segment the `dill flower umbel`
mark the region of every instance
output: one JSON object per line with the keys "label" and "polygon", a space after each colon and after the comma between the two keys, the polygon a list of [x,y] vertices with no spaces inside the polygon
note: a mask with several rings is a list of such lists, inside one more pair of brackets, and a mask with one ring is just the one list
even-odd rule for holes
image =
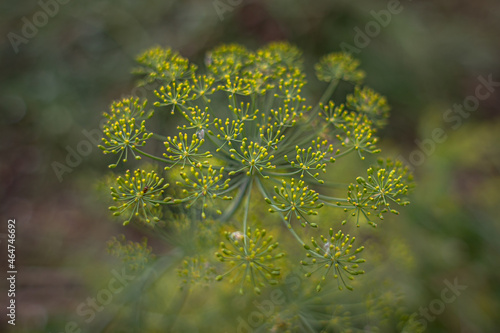
{"label": "dill flower umbel", "polygon": [[143,75],[145,79],[140,83],[145,83],[157,81],[168,82],[174,81],[188,76],[196,70],[197,66],[193,64],[189,64],[189,61],[177,52],[157,46],[148,50],[139,56],[138,56],[137,60],[140,66],[134,70],[134,74]]}
{"label": "dill flower umbel", "polygon": [[147,239],[145,236],[139,244],[139,242],[127,241],[124,235],[117,236],[119,237],[114,237],[107,243],[108,247],[108,253],[122,260],[123,263],[127,264],[131,271],[140,271],[153,260],[155,259],[155,255],[150,252],[152,252],[152,248],[148,246]]}
{"label": "dill flower umbel", "polygon": [[215,280],[215,276],[216,272],[214,267],[209,263],[207,259],[202,256],[196,256],[192,257],[186,257],[182,262],[181,267],[177,269],[178,276],[181,278],[181,283],[180,288],[188,287],[188,288],[196,286],[207,287]]}
{"label": "dill flower umbel", "polygon": [[255,229],[253,232],[249,226],[246,233],[236,232],[225,232],[226,242],[220,242],[220,251],[216,253],[217,258],[222,262],[228,263],[231,269],[225,273],[216,277],[216,280],[220,281],[227,276],[231,276],[230,281],[232,283],[240,281],[239,293],[244,293],[243,285],[246,283],[253,285],[255,292],[259,294],[261,290],[266,284],[277,284],[276,277],[280,275],[280,268],[276,267],[274,262],[284,256],[284,253],[272,254],[279,244],[273,241],[273,236],[266,236],[266,230]]}
{"label": "dill flower umbel", "polygon": [[362,87],[356,86],[353,94],[348,94],[346,98],[346,107],[357,112],[366,114],[371,121],[376,123],[379,128],[384,125],[389,113],[390,109],[387,103],[387,99],[368,87]]}
{"label": "dill flower umbel", "polygon": [[[187,208],[190,208],[197,200],[201,200],[202,204],[202,218],[206,218],[205,210],[208,206],[208,200],[220,198],[223,200],[230,200],[233,198],[226,195],[229,181],[227,178],[224,182],[222,174],[224,170],[223,168],[216,170],[211,168],[205,169],[201,165],[197,168],[191,167],[189,175],[188,173],[180,172],[180,176],[184,180],[177,182],[177,185],[183,188],[183,193],[187,196],[181,200],[188,203]],[[222,212],[218,209],[216,212],[220,215]]]}
{"label": "dill flower umbel", "polygon": [[[314,271],[306,273],[306,277],[310,277],[315,271],[323,270],[323,274],[320,281],[317,286],[316,290],[321,291],[321,282],[325,280],[330,273],[335,279],[340,280],[347,289],[352,290],[352,286],[347,283],[345,279],[353,280],[355,275],[365,274],[365,272],[359,269],[359,264],[366,261],[363,259],[358,259],[356,255],[365,249],[362,246],[354,250],[353,245],[355,238],[345,234],[339,230],[335,235],[332,228],[330,228],[329,237],[320,236],[321,242],[319,243],[312,237],[311,242],[312,248],[308,245],[303,245],[307,251],[306,255],[308,259],[300,262],[304,266],[312,266],[316,267]],[[342,287],[339,281],[338,286],[341,291]]]}
{"label": "dill flower umbel", "polygon": [[284,214],[284,219],[289,223],[291,217],[295,217],[299,221],[303,220],[302,225],[303,227],[307,223],[313,227],[318,226],[314,223],[309,223],[307,217],[309,215],[316,215],[319,213],[315,210],[322,207],[323,203],[319,202],[319,194],[305,186],[303,180],[296,181],[292,178],[290,184],[283,180],[281,188],[276,186],[274,188],[276,195],[272,197],[272,200],[266,197],[266,201],[271,205],[270,212],[280,212]]}
{"label": "dill flower umbel", "polygon": [[102,140],[104,144],[99,146],[105,154],[109,153],[120,154],[118,160],[115,164],[110,165],[110,169],[116,167],[123,157],[123,162],[127,162],[129,150],[137,160],[141,158],[133,152],[136,147],[144,146],[146,142],[153,134],[146,131],[145,124],[145,119],[149,118],[153,115],[152,111],[146,112],[145,108],[147,104],[147,100],[141,103],[138,98],[124,98],[123,100],[112,103],[110,113],[103,114],[108,120],[104,127],[103,132],[105,136]]}
{"label": "dill flower umbel", "polygon": [[161,199],[165,190],[169,185],[164,183],[164,178],[160,179],[154,171],[148,172],[139,169],[131,173],[128,169],[123,178],[121,175],[116,179],[117,187],[111,187],[111,193],[114,201],[122,204],[110,207],[110,210],[114,211],[113,215],[118,216],[129,210],[130,214],[124,225],[128,224],[134,216],[140,217],[144,218],[145,222],[150,223],[152,218],[156,223],[159,219],[158,216],[158,207],[169,199]]}
{"label": "dill flower umbel", "polygon": [[413,177],[407,167],[403,166],[400,161],[384,160],[380,159],[377,165],[371,167],[367,170],[368,178],[356,177],[357,184],[350,184],[348,188],[347,205],[337,202],[338,207],[343,207],[346,212],[350,211],[352,216],[357,216],[357,224],[359,227],[359,217],[363,215],[371,225],[376,226],[376,223],[370,220],[371,213],[375,211],[377,218],[384,219],[383,214],[389,211],[394,214],[398,215],[400,213],[392,207],[395,205],[405,206],[409,204],[409,201],[403,199],[413,185]]}
{"label": "dill flower umbel", "polygon": [[319,80],[329,82],[337,80],[349,81],[355,83],[361,83],[365,77],[365,73],[361,70],[358,69],[360,64],[358,60],[354,59],[349,53],[333,53],[323,57],[315,67],[317,75]]}

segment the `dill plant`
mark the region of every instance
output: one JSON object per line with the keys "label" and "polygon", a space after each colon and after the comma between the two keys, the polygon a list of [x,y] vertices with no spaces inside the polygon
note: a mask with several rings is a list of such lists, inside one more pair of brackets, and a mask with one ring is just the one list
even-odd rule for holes
{"label": "dill plant", "polygon": [[[137,58],[138,67],[132,72],[140,76],[139,84],[153,84],[155,100],[151,102],[132,97],[113,102],[109,111],[105,115],[108,120],[101,148],[105,154],[116,156],[110,168],[129,162],[130,155],[136,160],[147,159],[156,166],[149,169],[140,168],[118,176],[111,188],[112,199],[117,203],[110,208],[116,216],[122,217],[125,225],[131,222],[139,226],[146,226],[182,250],[183,260],[177,271],[185,286],[196,284],[209,285],[214,281],[227,281],[238,284],[237,290],[243,294],[247,288],[259,294],[266,285],[280,283],[280,261],[289,253],[298,253],[288,239],[292,239],[303,252],[294,263],[307,269],[305,276],[310,277],[322,270],[315,290],[320,291],[324,280],[337,280],[338,289],[352,289],[349,281],[363,273],[364,258],[358,258],[364,247],[354,243],[355,238],[343,233],[340,227],[350,221],[358,226],[364,221],[373,226],[388,213],[398,214],[397,207],[409,204],[404,198],[412,184],[411,174],[399,161],[381,160],[356,179],[347,180],[343,190],[331,185],[324,175],[342,167],[342,157],[351,154],[357,155],[362,164],[366,155],[379,153],[377,133],[386,123],[389,111],[386,98],[362,84],[366,74],[359,68],[360,63],[348,53],[334,53],[324,56],[315,66],[316,78],[327,83],[319,101],[312,103],[305,96],[306,79],[300,50],[286,42],[275,42],[253,52],[238,44],[223,45],[207,53],[204,66],[200,68],[169,48],[156,47],[146,51]],[[163,118],[154,119],[160,113],[168,114],[170,121],[181,118],[174,134],[149,130]],[[321,215],[325,206],[345,212],[346,219],[337,221]],[[262,221],[251,221],[249,212],[252,204],[267,208]],[[304,228],[327,228],[329,235],[304,239]],[[350,85],[352,93],[337,101],[331,100],[340,83]],[[290,234],[271,235],[265,230],[275,224],[276,218]],[[145,149],[150,141],[160,141],[164,149],[160,152]],[[178,215],[179,208],[187,213]]]}

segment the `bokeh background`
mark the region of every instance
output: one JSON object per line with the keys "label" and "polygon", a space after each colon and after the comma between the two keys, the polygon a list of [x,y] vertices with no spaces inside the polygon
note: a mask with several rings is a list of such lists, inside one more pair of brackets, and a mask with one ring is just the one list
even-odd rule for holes
{"label": "bokeh background", "polygon": [[[313,63],[323,54],[339,50],[342,42],[355,46],[356,27],[362,30],[374,19],[371,12],[386,9],[390,1],[324,1],[275,0],[271,1],[154,0],[143,2],[125,0],[69,1],[63,4],[29,37],[13,48],[9,32],[21,36],[25,18],[31,22],[42,9],[37,1],[4,0],[0,5],[0,154],[1,266],[4,273],[6,260],[6,220],[14,216],[18,222],[16,248],[18,271],[17,291],[18,313],[16,329],[6,325],[4,281],[2,277],[0,330],[23,332],[61,332],[65,323],[75,315],[75,307],[106,284],[117,261],[106,254],[106,241],[122,232],[132,239],[140,239],[140,234],[111,219],[99,190],[99,182],[107,174],[110,161],[95,146],[58,179],[53,162],[65,163],[68,152],[87,139],[85,133],[98,130],[102,114],[113,100],[129,94],[145,96],[147,91],[134,89],[134,78],[130,73],[136,55],[146,48],[158,44],[171,47],[196,62],[201,63],[207,50],[224,42],[237,42],[254,49],[274,40],[286,40],[302,48],[310,76]],[[404,295],[407,308],[414,312],[441,296],[445,281],[457,280],[468,288],[427,326],[427,332],[497,332],[500,322],[500,226],[498,205],[500,200],[500,86],[467,117],[451,122],[443,118],[448,109],[474,95],[479,75],[500,82],[500,3],[495,0],[468,1],[462,0],[401,0],[399,13],[391,16],[390,21],[356,53],[368,75],[367,84],[387,97],[393,109],[389,124],[382,134],[384,156],[400,156],[409,159],[412,152],[421,149],[417,143],[431,138],[434,129],[442,128],[447,136],[413,168],[418,185],[411,197],[412,202],[393,223],[388,221],[379,232],[396,239],[413,258],[412,268],[395,271],[395,282]],[[150,244],[156,253],[164,251],[163,244],[151,238]],[[216,8],[221,2],[227,10],[219,13]],[[311,84],[318,84],[312,75]]]}

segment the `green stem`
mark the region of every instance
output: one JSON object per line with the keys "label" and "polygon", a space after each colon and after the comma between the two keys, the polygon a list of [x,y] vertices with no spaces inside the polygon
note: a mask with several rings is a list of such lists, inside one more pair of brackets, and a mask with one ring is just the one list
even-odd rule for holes
{"label": "green stem", "polygon": [[163,142],[167,141],[167,137],[154,133],[153,133],[152,137]]}
{"label": "green stem", "polygon": [[319,193],[319,198],[324,201],[327,200],[332,201],[347,202],[348,200],[344,198],[338,198],[324,195],[320,194]]}
{"label": "green stem", "polygon": [[310,114],[311,114],[311,116],[307,122],[307,124],[311,124],[316,118],[319,114],[319,110],[321,106],[322,105],[323,105],[331,98],[339,84],[339,80],[333,80],[329,85],[320,99]]}
{"label": "green stem", "polygon": [[150,154],[142,151],[137,148],[132,148],[134,151],[140,154],[150,158],[157,161],[162,162],[169,164],[172,164],[170,160],[164,159]]}
{"label": "green stem", "polygon": [[247,231],[247,226],[248,214],[250,203],[251,194],[253,181],[254,176],[253,175],[248,183],[247,192],[247,196],[245,206],[244,216],[243,223],[243,232],[245,236],[244,238],[245,248],[245,254],[247,251],[247,239],[246,235]]}
{"label": "green stem", "polygon": [[284,216],[280,213],[282,220],[287,228],[301,245],[303,246],[305,243],[295,231],[292,227],[290,223],[289,222],[285,220]]}
{"label": "green stem", "polygon": [[271,91],[266,94],[266,99],[263,112],[265,112],[267,118],[268,112],[271,108],[273,104],[275,99],[274,94],[276,88],[273,88]]}
{"label": "green stem", "polygon": [[[281,176],[286,177],[294,175],[301,172],[300,168],[299,170],[293,171],[294,172],[283,173],[267,171],[267,170],[263,172],[264,175],[269,176],[277,177]],[[289,164],[288,169],[292,168]]]}
{"label": "green stem", "polygon": [[343,152],[333,156],[336,159],[343,156],[347,155],[356,149],[353,148],[355,147],[352,147],[347,150]]}
{"label": "green stem", "polygon": [[180,313],[185,304],[188,297],[189,296],[190,288],[185,288],[180,298],[176,303],[172,305],[172,311],[169,312],[173,314],[172,315],[173,319],[169,326],[170,326],[172,332],[174,332],[173,328],[174,328],[176,323],[180,316]]}
{"label": "green stem", "polygon": [[235,212],[240,205],[240,203],[241,203],[245,193],[246,193],[249,183],[249,181],[246,182],[240,186],[240,190],[236,197],[236,198],[233,199],[233,202],[227,211],[222,215],[220,219],[222,222],[226,222]]}
{"label": "green stem", "polygon": [[339,82],[339,80],[333,80],[329,85],[317,104],[313,110],[313,118],[317,113],[317,112],[321,105],[327,102],[331,97],[335,91],[338,86]]}
{"label": "green stem", "polygon": [[[337,203],[332,203],[327,201],[323,201],[324,204],[331,207],[340,208],[352,208],[352,206],[342,206],[335,204]],[[347,202],[347,200],[343,200],[343,202]]]}

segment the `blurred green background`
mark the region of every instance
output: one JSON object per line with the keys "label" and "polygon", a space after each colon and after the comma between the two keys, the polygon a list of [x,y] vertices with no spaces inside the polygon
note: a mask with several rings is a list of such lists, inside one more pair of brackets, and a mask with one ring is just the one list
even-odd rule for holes
{"label": "blurred green background", "polygon": [[[113,100],[130,93],[145,97],[149,91],[134,89],[134,77],[129,74],[137,54],[156,44],[172,47],[195,62],[201,63],[207,50],[224,42],[237,42],[254,49],[274,40],[287,40],[303,50],[312,87],[319,85],[312,75],[312,66],[322,54],[340,50],[342,42],[356,47],[357,28],[363,31],[374,18],[372,11],[386,10],[390,1],[284,1],[170,0],[141,2],[125,0],[91,1],[68,1],[50,9],[52,16],[39,15],[43,7],[38,2],[5,0],[0,5],[0,107],[1,113],[0,168],[1,249],[5,247],[6,219],[13,217],[17,219],[18,312],[16,332],[61,332],[66,322],[75,316],[75,307],[108,282],[117,261],[106,254],[106,241],[120,232],[137,241],[141,235],[111,219],[96,184],[107,174],[110,161],[93,145],[67,170],[59,178],[54,170],[54,162],[66,164],[67,154],[88,139],[85,133],[98,131],[102,114]],[[383,155],[411,159],[411,153],[423,149],[415,142],[427,142],[436,128],[442,128],[446,134],[445,141],[425,146],[430,152],[413,165],[417,183],[410,206],[402,210],[400,218],[385,222],[377,231],[401,242],[413,259],[413,269],[393,274],[411,313],[440,298],[444,280],[457,281],[468,288],[428,324],[427,332],[497,332],[500,324],[500,226],[497,207],[500,202],[500,94],[496,89],[469,115],[451,121],[444,118],[450,108],[475,94],[479,75],[500,83],[500,3],[495,0],[467,1],[466,0],[402,1],[387,25],[357,46],[368,85],[388,97],[392,112],[389,124],[382,134]],[[149,244],[160,254],[165,248],[152,238]],[[0,330],[12,330],[6,323],[3,305]],[[35,20],[40,25],[32,32],[24,25]],[[2,284],[1,305],[8,299]],[[2,268],[6,262],[6,251],[1,250]],[[323,90],[310,92],[318,98]]]}

